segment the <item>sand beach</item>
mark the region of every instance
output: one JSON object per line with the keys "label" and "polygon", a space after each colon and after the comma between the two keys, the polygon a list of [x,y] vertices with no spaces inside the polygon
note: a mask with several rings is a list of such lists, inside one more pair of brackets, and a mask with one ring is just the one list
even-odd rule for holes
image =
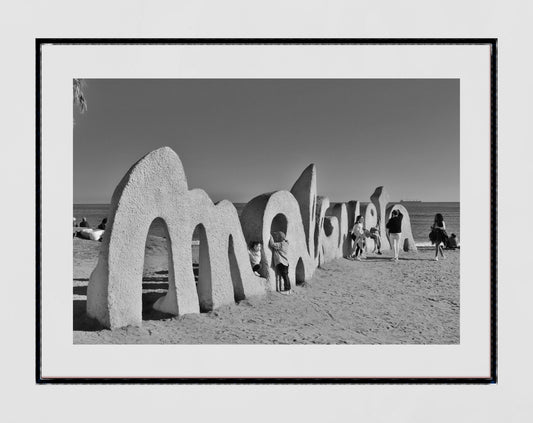
{"label": "sand beach", "polygon": [[[400,262],[391,262],[387,251],[381,256],[371,253],[361,262],[344,259],[333,260],[317,269],[312,279],[303,286],[296,286],[293,295],[288,296],[275,292],[268,292],[263,296],[247,298],[239,303],[221,307],[207,313],[172,316],[151,309],[151,305],[168,290],[168,271],[165,239],[149,234],[146,245],[143,278],[143,322],[141,327],[128,327],[112,330],[102,328],[97,321],[88,318],[86,314],[86,293],[89,276],[96,265],[100,242],[73,238],[74,273],[73,278],[73,343],[79,344],[331,344],[459,344],[459,308],[460,251],[446,251],[447,259],[434,262],[434,249],[421,249],[417,252],[401,254]],[[193,246],[192,251],[194,262],[197,247]]]}

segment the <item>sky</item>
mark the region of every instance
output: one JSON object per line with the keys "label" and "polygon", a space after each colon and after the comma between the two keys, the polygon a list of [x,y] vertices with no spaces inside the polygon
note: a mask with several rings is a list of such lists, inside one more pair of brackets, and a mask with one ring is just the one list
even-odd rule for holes
{"label": "sky", "polygon": [[169,146],[178,154],[184,167],[190,189],[203,188],[215,202],[224,199],[234,202],[247,202],[261,193],[290,189],[303,170],[312,162],[317,166],[317,193],[334,201],[368,201],[376,186],[386,186],[392,200],[459,201],[460,185],[459,164],[459,79],[138,79],[86,79],[84,89],[88,110],[82,114],[74,107],[74,203],[109,203],[115,187],[134,162],[149,152],[163,146]]}

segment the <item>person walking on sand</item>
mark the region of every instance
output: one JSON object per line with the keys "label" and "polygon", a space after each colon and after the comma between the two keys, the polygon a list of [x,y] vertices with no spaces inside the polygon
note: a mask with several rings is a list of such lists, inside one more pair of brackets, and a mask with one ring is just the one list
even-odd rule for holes
{"label": "person walking on sand", "polygon": [[261,267],[261,243],[258,241],[252,241],[250,244],[250,249],[248,250],[249,254],[249,256],[252,268],[253,271],[256,276],[260,276],[259,271]]}
{"label": "person walking on sand", "polygon": [[387,223],[386,227],[388,232],[388,235],[392,245],[394,257],[391,258],[391,261],[399,261],[399,255],[401,236],[402,235],[401,230],[403,215],[400,211],[396,209],[392,211],[391,217]]}
{"label": "person walking on sand", "polygon": [[351,232],[351,239],[353,240],[353,244],[352,251],[349,258],[361,261],[361,255],[362,255],[365,243],[365,233],[363,228],[364,219],[361,215],[357,217],[354,225]]}
{"label": "person walking on sand", "polygon": [[276,233],[277,237],[279,241],[275,242],[273,237],[271,234],[269,242],[269,246],[273,251],[274,264],[276,268],[277,274],[283,279],[284,285],[284,289],[279,292],[287,295],[292,293],[291,285],[288,273],[289,267],[288,255],[289,249],[289,242],[286,238],[285,234],[281,231]]}
{"label": "person walking on sand", "polygon": [[434,260],[438,262],[438,257],[439,251],[443,259],[446,258],[443,252],[442,244],[446,244],[448,237],[446,233],[446,228],[444,220],[442,214],[438,213],[435,216],[433,225],[431,227],[431,240],[435,245],[435,255]]}

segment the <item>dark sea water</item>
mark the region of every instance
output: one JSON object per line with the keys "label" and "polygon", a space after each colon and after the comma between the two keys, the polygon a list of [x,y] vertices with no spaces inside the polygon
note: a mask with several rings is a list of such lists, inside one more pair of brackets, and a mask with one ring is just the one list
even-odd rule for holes
{"label": "dark sea water", "polygon": [[[411,222],[413,236],[417,244],[424,245],[430,245],[428,237],[433,220],[436,213],[441,213],[444,217],[448,234],[455,233],[460,241],[460,202],[406,202],[401,204],[408,210]],[[109,208],[109,204],[74,204],[73,211],[73,216],[80,222],[82,217],[86,217],[91,227],[95,228],[108,213]],[[150,234],[161,236],[164,234],[162,228],[156,220],[150,230]],[[239,215],[246,203],[234,203]]]}
{"label": "dark sea water", "polygon": [[460,202],[431,202],[411,203],[407,202],[402,204],[408,210],[411,222],[413,236],[417,244],[427,245],[431,245],[428,236],[430,231],[430,227],[433,223],[435,214],[440,212],[443,216],[446,224],[446,229],[449,236],[453,233],[457,234],[458,242],[460,242]]}

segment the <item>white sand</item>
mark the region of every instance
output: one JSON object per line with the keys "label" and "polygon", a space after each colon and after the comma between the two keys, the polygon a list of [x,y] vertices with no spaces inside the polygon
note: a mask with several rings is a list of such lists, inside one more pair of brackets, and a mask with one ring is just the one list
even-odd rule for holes
{"label": "white sand", "polygon": [[370,255],[366,261],[358,262],[341,259],[330,262],[316,272],[312,280],[304,287],[297,286],[293,295],[287,296],[272,291],[263,297],[249,298],[237,304],[222,307],[208,313],[174,317],[151,310],[150,305],[168,289],[165,240],[148,236],[143,287],[143,326],[124,328],[112,331],[100,328],[98,323],[85,316],[86,287],[91,270],[95,267],[100,242],[74,239],[74,343],[114,343],[247,344],[459,344],[459,251],[447,251],[447,260],[436,262],[431,260],[434,254],[432,250],[423,250],[416,253],[404,253],[400,262],[390,262],[387,256]]}

